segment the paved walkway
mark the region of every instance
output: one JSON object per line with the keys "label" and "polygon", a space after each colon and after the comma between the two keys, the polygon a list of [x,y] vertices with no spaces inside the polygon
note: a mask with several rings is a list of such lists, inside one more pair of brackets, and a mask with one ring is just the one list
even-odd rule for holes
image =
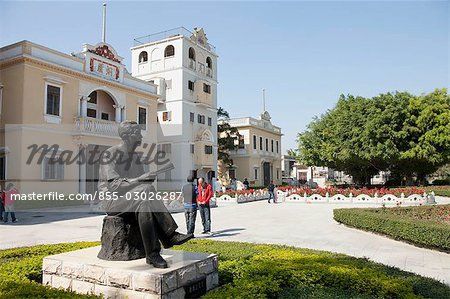
{"label": "paved walkway", "polygon": [[[223,240],[281,244],[337,252],[359,257],[366,257],[371,260],[426,276],[435,278],[450,285],[450,254],[421,248],[374,234],[346,227],[335,222],[332,218],[332,212],[334,208],[355,206],[355,204],[303,204],[299,203],[269,204],[264,201],[235,205],[223,206],[211,210],[214,235],[208,238]],[[99,240],[103,216],[83,212],[75,213],[35,211],[19,214],[20,223],[0,225],[0,249],[39,244],[82,241],[94,241]],[[184,214],[178,213],[173,217],[184,231]],[[201,229],[200,220],[198,214],[196,233],[200,236]],[[440,202],[449,202],[448,199],[438,198]]]}

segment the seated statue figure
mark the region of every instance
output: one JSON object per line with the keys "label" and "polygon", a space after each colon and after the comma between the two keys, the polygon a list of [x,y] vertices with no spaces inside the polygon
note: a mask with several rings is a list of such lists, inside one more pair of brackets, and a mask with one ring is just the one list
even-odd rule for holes
{"label": "seated statue figure", "polygon": [[160,254],[161,246],[160,241],[166,249],[183,243],[194,237],[192,234],[187,235],[176,232],[178,227],[170,213],[165,206],[162,200],[157,200],[158,196],[151,196],[155,189],[152,184],[156,177],[156,173],[145,172],[139,156],[136,152],[136,148],[142,143],[141,126],[132,121],[124,121],[119,125],[118,132],[122,142],[102,152],[99,174],[99,183],[98,188],[99,192],[113,194],[118,196],[117,200],[104,200],[104,208],[108,216],[118,216],[124,219],[132,217],[133,222],[140,227],[135,230],[140,232],[146,257],[146,262],[157,268],[168,268],[167,263]]}

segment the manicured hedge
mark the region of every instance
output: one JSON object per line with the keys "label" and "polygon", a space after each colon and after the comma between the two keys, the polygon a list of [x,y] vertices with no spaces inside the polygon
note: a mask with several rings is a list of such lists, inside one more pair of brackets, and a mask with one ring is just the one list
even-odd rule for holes
{"label": "manicured hedge", "polygon": [[[276,245],[259,245],[255,244],[194,239],[186,244],[174,248],[180,250],[215,253],[219,255],[219,268],[220,286],[218,290],[208,293],[204,298],[334,298],[338,299],[355,298],[450,298],[450,288],[432,279],[422,277],[390,267],[345,255]],[[0,251],[0,298],[98,298],[94,296],[80,295],[40,285],[42,258],[48,255],[93,246],[99,243],[79,243],[38,246]]]}
{"label": "manicured hedge", "polygon": [[46,256],[60,253],[84,248],[98,245],[98,242],[81,242],[76,243],[49,245],[42,245],[30,247],[25,247],[6,250],[0,250],[0,298],[99,298],[96,296],[79,295],[75,293],[62,290],[53,289],[46,286],[41,285],[42,277],[42,259]]}
{"label": "manicured hedge", "polygon": [[[414,207],[372,208],[334,209],[334,219],[339,222],[349,226],[386,235],[395,239],[407,241],[416,245],[450,252],[450,225],[445,222],[440,222],[430,216],[430,209],[440,209],[445,211],[450,210],[450,206],[436,206],[432,207],[426,206],[418,206]],[[445,213],[442,217],[449,217]],[[423,213],[423,219],[419,218]]]}

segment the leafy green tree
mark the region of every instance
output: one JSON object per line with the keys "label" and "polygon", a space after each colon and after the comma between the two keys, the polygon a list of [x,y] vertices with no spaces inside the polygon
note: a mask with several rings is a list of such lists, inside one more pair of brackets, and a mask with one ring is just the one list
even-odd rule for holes
{"label": "leafy green tree", "polygon": [[405,92],[386,93],[369,99],[350,95],[346,96],[341,95],[335,107],[321,116],[314,119],[308,126],[305,132],[298,134],[297,140],[299,145],[298,150],[300,160],[311,166],[326,166],[350,174],[357,184],[368,184],[372,176],[380,171],[390,171],[393,176],[399,178],[406,177],[410,178],[414,176],[421,180],[442,165],[449,162],[450,152],[450,102],[447,90],[441,89],[422,96],[414,96]]}
{"label": "leafy green tree", "polygon": [[219,107],[217,112],[218,122],[218,159],[224,164],[228,166],[233,166],[233,161],[230,156],[229,151],[237,149],[236,141],[239,135],[238,130],[235,128],[230,126],[228,122],[229,118],[229,113],[221,107]]}

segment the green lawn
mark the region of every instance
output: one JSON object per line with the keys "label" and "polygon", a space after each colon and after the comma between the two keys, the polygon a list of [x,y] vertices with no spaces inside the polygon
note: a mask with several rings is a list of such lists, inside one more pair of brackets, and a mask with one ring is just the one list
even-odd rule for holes
{"label": "green lawn", "polygon": [[435,195],[440,196],[450,197],[450,186],[429,186],[431,187],[426,187],[427,190],[429,190],[429,192],[434,191],[435,193]]}
{"label": "green lawn", "polygon": [[334,209],[334,219],[339,222],[349,226],[386,235],[395,239],[409,242],[419,246],[450,252],[450,205],[436,205],[432,206],[396,207],[390,208],[372,208]]}
{"label": "green lawn", "polygon": [[[450,288],[434,280],[368,261],[339,254],[275,245],[259,245],[247,243],[213,241],[209,240],[193,240],[174,249],[214,253],[219,255],[220,288],[216,291],[207,294],[205,298],[348,298],[450,298]],[[0,298],[92,298],[96,296],[83,296],[61,290],[54,290],[39,284],[41,280],[41,268],[42,258],[49,255],[96,245],[99,243],[78,243],[37,246],[0,251]]]}

